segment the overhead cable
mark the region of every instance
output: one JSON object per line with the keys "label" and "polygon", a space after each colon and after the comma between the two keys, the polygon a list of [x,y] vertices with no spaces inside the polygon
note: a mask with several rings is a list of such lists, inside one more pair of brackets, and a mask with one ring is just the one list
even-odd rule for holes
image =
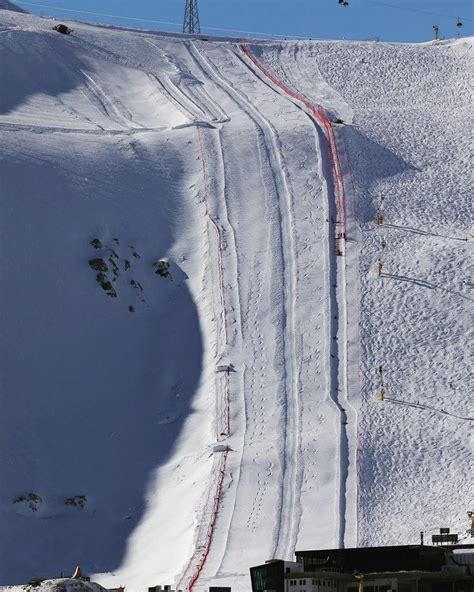
{"label": "overhead cable", "polygon": [[106,17],[111,18],[116,18],[128,20],[138,21],[149,22],[160,24],[164,24],[173,26],[182,27],[182,23],[178,23],[158,20],[146,19],[135,17],[123,16],[79,10],[75,9],[65,8],[55,6],[36,3],[28,2],[21,0],[20,1],[16,0],[18,4],[23,4],[31,6],[41,7],[56,10],[89,15]]}
{"label": "overhead cable", "polygon": [[[457,20],[459,18],[454,16],[443,13],[434,12],[421,9],[414,8],[401,6],[377,1],[379,0],[365,0],[370,4],[381,6],[389,7],[395,9],[409,11],[414,12],[436,16],[444,18],[448,18],[453,20]],[[459,17],[464,21],[472,21],[472,18],[463,17]]]}
{"label": "overhead cable", "polygon": [[[102,17],[119,19],[166,25],[182,28],[182,23],[157,20],[152,19],[100,13],[75,9],[65,8],[20,0],[17,0],[17,3],[31,6],[46,8],[54,10],[70,12],[78,14],[82,14]],[[310,38],[295,35],[275,34],[251,31],[247,31],[224,28],[210,27],[202,27],[203,30],[230,33],[238,33],[248,35],[253,35],[267,37],[274,39],[290,38],[295,39],[300,39],[304,40]]]}

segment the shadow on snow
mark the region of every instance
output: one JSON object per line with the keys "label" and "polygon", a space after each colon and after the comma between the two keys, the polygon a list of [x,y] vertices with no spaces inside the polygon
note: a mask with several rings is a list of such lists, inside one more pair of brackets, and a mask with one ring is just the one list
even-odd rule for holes
{"label": "shadow on snow", "polygon": [[[80,563],[86,571],[112,571],[121,565],[128,539],[145,512],[144,495],[155,468],[167,462],[187,416],[192,412],[192,401],[201,375],[202,339],[196,307],[182,273],[175,273],[174,281],[155,275],[152,262],[166,255],[175,240],[172,229],[180,226],[177,218],[187,196],[180,194],[183,155],[171,152],[168,144],[142,145],[137,135],[130,141],[97,136],[86,140],[59,134],[30,135],[0,146],[0,169],[2,205],[1,239],[4,264],[2,268],[1,349],[3,380],[1,395],[0,462],[0,584],[19,583],[34,577],[55,577]],[[91,257],[100,256],[89,244],[94,237],[114,247],[122,262],[128,257],[132,267],[116,281],[118,298],[110,298],[101,289],[87,263]],[[36,513],[14,503],[14,497],[32,492],[44,500]],[[84,509],[65,505],[65,499],[82,495],[88,499]],[[145,304],[128,285],[133,277],[141,282]],[[141,259],[132,256],[132,246]]]}

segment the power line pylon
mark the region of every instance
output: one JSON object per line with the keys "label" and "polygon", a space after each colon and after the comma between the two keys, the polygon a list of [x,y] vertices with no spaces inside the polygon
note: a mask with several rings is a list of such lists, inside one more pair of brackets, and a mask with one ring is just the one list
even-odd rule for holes
{"label": "power line pylon", "polygon": [[192,34],[200,34],[200,27],[197,0],[186,0],[185,12],[183,26],[183,33]]}

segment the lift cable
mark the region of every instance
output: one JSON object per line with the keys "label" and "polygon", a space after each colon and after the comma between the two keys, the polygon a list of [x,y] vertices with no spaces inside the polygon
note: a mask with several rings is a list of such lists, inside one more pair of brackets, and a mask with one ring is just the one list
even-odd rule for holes
{"label": "lift cable", "polygon": [[[425,10],[408,7],[399,6],[376,0],[365,0],[370,4],[381,6],[389,7],[395,9],[409,11],[414,12],[431,15],[454,20],[458,21],[458,17],[457,17],[443,13],[434,12]],[[472,18],[462,17],[459,19],[462,21],[472,21]]]}
{"label": "lift cable", "polygon": [[[46,8],[59,11],[72,12],[72,13],[88,15],[126,20],[174,26],[182,28],[182,23],[127,16],[93,12],[75,9],[64,8],[55,6],[19,0],[17,0],[17,4]],[[285,34],[275,34],[251,31],[247,31],[213,27],[201,27],[202,30],[222,32],[223,33],[238,33],[248,35],[255,35],[265,37],[269,37],[273,39],[298,39],[302,40],[317,39],[314,37],[307,37]]]}
{"label": "lift cable", "polygon": [[144,19],[137,17],[122,16],[103,13],[98,13],[89,11],[66,8],[44,4],[29,2],[21,0],[19,1],[17,0],[17,4],[46,8],[66,12],[70,12],[78,14],[85,14],[89,15],[106,17],[111,18],[117,18],[136,21],[156,23],[157,24],[162,24],[180,27],[182,27],[182,23],[171,22],[167,21],[154,20],[150,19]]}

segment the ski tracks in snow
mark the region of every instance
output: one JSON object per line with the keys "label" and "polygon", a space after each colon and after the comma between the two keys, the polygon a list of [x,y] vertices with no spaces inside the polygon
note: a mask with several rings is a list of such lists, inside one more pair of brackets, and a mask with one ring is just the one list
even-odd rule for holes
{"label": "ski tracks in snow", "polygon": [[[357,229],[352,212],[346,219],[346,200],[349,195],[353,203],[355,191],[352,179],[349,156],[342,132],[336,136],[325,113],[298,90],[294,91],[295,85],[293,80],[288,80],[286,69],[280,67],[284,82],[280,81],[259,62],[248,50],[244,49],[250,63],[271,87],[283,94],[308,113],[317,128],[326,135],[333,180],[328,183],[329,192],[334,194],[334,202],[328,195],[329,215],[334,221],[336,251],[341,254],[340,258],[330,248],[328,285],[332,286],[328,314],[330,320],[329,349],[331,360],[331,397],[340,414],[339,455],[339,490],[337,537],[339,546],[357,545],[358,531],[357,497],[357,410],[350,400],[358,396],[358,289],[357,273],[358,265],[357,248],[348,246],[344,237],[357,238]],[[349,276],[353,294],[349,299],[348,286]],[[344,157],[341,165],[341,153]],[[339,238],[341,231],[343,240]]]}
{"label": "ski tracks in snow", "polygon": [[82,68],[80,70],[85,82],[86,93],[91,102],[97,106],[99,110],[103,112],[106,117],[118,124],[124,126],[125,129],[145,128],[143,126],[134,122],[131,114],[120,102],[116,97],[112,101],[90,74],[86,73]]}
{"label": "ski tracks in snow", "polygon": [[[208,253],[210,275],[214,276],[210,288],[215,320],[219,319],[216,326],[215,351],[216,370],[215,389],[216,396],[215,429],[216,441],[222,443],[214,448],[214,461],[209,480],[208,496],[200,515],[200,522],[195,538],[194,552],[177,585],[191,592],[194,588],[211,559],[210,555],[218,518],[221,522],[226,520],[220,517],[223,500],[223,488],[233,479],[232,472],[238,473],[244,441],[238,443],[239,435],[232,434],[232,417],[237,420],[239,415],[245,416],[245,411],[233,393],[243,391],[241,384],[243,369],[232,365],[233,356],[242,349],[242,344],[237,254],[234,229],[229,220],[226,202],[226,179],[223,148],[219,129],[202,130],[198,127],[196,131],[204,179],[204,194],[202,198],[207,219]],[[199,93],[203,101],[203,113],[211,114],[217,111],[220,118],[228,120],[223,109],[214,110],[216,105],[204,90]],[[219,564],[222,558],[218,553],[213,552],[214,563]],[[232,496],[228,494],[226,502],[232,504]],[[223,533],[228,532],[229,524],[223,526]],[[245,425],[244,419],[240,419],[239,424]],[[231,442],[235,448],[231,448],[227,441]],[[230,450],[233,457],[228,461]]]}
{"label": "ski tracks in snow", "polygon": [[[191,121],[196,123],[201,122],[205,122],[209,124],[217,124],[230,121],[226,114],[215,101],[213,101],[206,91],[196,82],[183,84],[184,90],[180,89],[180,85],[174,83],[169,76],[163,74],[159,77],[152,73],[149,73],[149,77],[162,93]],[[143,39],[150,45],[161,53],[161,48],[148,39]]]}
{"label": "ski tracks in snow", "polygon": [[[252,121],[261,140],[271,172],[269,192],[275,194],[278,200],[279,220],[279,245],[281,262],[282,276],[278,281],[283,292],[282,297],[283,328],[281,332],[284,360],[282,369],[284,385],[284,407],[286,417],[282,423],[284,445],[283,449],[281,487],[280,498],[277,503],[279,518],[274,536],[273,556],[290,558],[294,550],[299,525],[300,509],[298,493],[301,487],[300,413],[299,404],[299,368],[296,339],[298,332],[295,326],[295,305],[297,297],[297,289],[294,228],[292,197],[287,181],[279,140],[276,130],[268,120],[242,92],[225,79],[222,70],[218,71],[206,56],[199,52],[196,46],[192,45],[192,52],[215,82]],[[258,474],[258,489],[247,523],[251,530],[255,513],[259,511],[266,484],[265,475]],[[250,384],[252,394],[256,394],[260,390],[257,382],[265,380],[265,367],[257,366],[254,370]],[[260,283],[257,270],[257,277],[249,294],[252,299],[258,300]],[[263,345],[263,337],[258,329],[258,318],[254,318],[258,343],[252,343],[253,347],[262,349]],[[253,412],[258,416],[264,414],[263,405],[258,410],[255,396],[251,396],[250,405],[254,407]],[[250,315],[255,314],[259,307],[252,306],[249,311]],[[271,475],[274,467],[270,462],[267,470]],[[235,61],[236,55],[229,51],[229,58]],[[256,338],[254,332],[250,339]],[[241,66],[237,60],[237,67]]]}

